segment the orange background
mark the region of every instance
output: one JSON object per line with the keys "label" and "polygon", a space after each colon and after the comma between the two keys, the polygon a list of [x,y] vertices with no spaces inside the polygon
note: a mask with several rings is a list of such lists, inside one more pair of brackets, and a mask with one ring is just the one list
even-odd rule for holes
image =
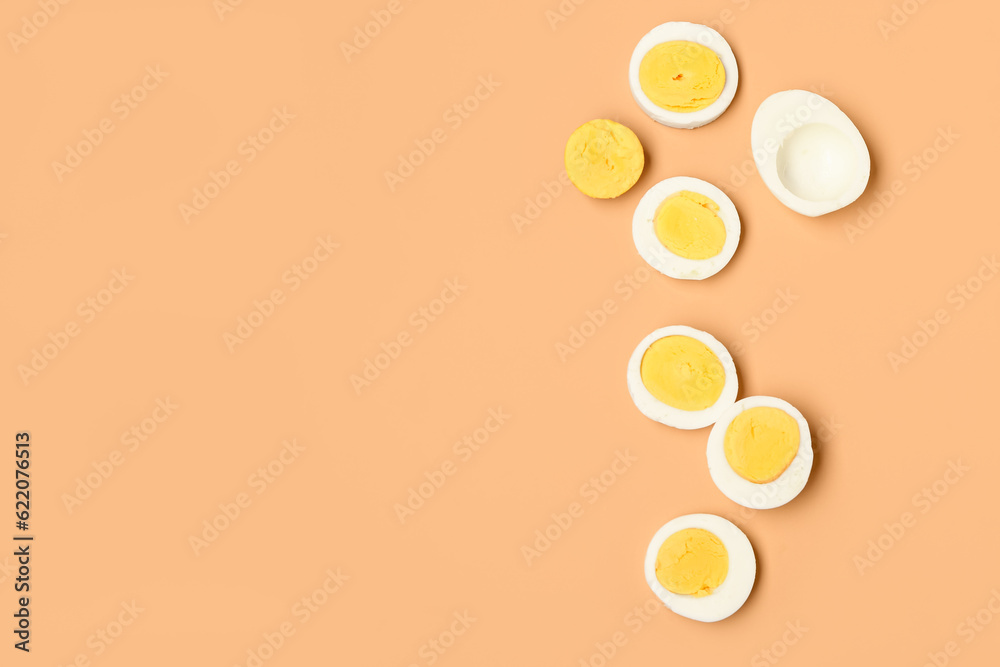
{"label": "orange background", "polygon": [[[768,664],[766,649],[787,665],[922,664],[954,640],[950,665],[989,665],[1000,651],[1000,620],[967,635],[967,624],[999,588],[995,422],[999,281],[987,282],[960,310],[951,289],[971,278],[1000,243],[991,197],[996,190],[996,5],[987,2],[897,3],[898,29],[883,35],[893,2],[563,2],[564,20],[550,26],[557,0],[474,3],[401,0],[375,38],[348,59],[341,47],[390,3],[246,0],[220,15],[212,0],[148,3],[92,0],[67,3],[16,49],[7,36],[0,58],[7,97],[0,217],[3,345],[2,430],[9,444],[0,465],[12,467],[15,432],[32,435],[32,653],[12,649],[13,574],[0,568],[5,664],[177,665],[251,665],[266,633],[295,628],[263,665],[533,665]],[[643,418],[626,394],[625,365],[634,345],[656,327],[682,323],[709,331],[735,351],[743,395],[776,394],[802,409],[817,436],[817,463],[805,493],[784,508],[745,514],[713,486],[704,460],[707,429],[682,433]],[[875,171],[859,202],[818,220],[783,208],[748,165],[752,113],[767,95],[788,88],[816,89],[844,109],[867,139]],[[758,554],[758,580],[745,608],[719,624],[698,624],[665,611],[638,623],[629,611],[651,599],[641,568],[648,540],[662,523],[689,512],[717,513],[742,525]],[[631,100],[626,75],[631,50],[646,30],[671,19],[719,26],[740,62],[740,89],[726,114],[694,132],[670,129],[648,119]],[[725,188],[741,213],[744,234],[734,260],[717,276],[697,284],[651,275],[635,289],[620,281],[645,267],[631,241],[631,215],[642,194],[659,179],[696,176]],[[565,140],[576,126],[599,116],[627,123],[645,144],[648,165],[637,187],[616,201],[593,201],[558,183]],[[584,512],[530,565],[521,550],[575,501]],[[911,360],[894,369],[888,359],[940,308],[949,318]],[[61,182],[52,166],[109,118],[113,128]],[[445,140],[391,192],[384,174],[431,136]],[[167,398],[178,406],[133,452],[121,439]],[[452,475],[403,523],[394,508],[444,466]],[[239,345],[224,337],[277,289],[281,304]],[[189,540],[240,497],[250,504],[197,554]],[[304,621],[292,610],[338,570],[350,578]],[[614,310],[573,355],[556,351],[609,298]],[[17,34],[40,8],[35,0],[12,0],[4,5],[0,27]],[[231,162],[228,186],[186,223],[182,210]],[[582,488],[622,451],[637,460],[601,493]],[[483,425],[497,407],[510,416],[476,451],[454,444]],[[258,474],[293,438],[303,448],[261,491]],[[259,152],[242,143],[270,125],[274,108],[295,116]],[[71,509],[65,500],[112,456],[120,463]],[[124,117],[121,102],[157,65],[165,74]],[[14,533],[12,473],[5,473],[3,529]],[[940,481],[932,503],[918,495],[943,479],[951,461],[969,468],[954,484]],[[386,366],[369,386],[351,386],[368,361]],[[319,236],[339,245],[325,261],[310,262]],[[144,609],[129,626],[116,628],[123,602]],[[779,289],[796,297],[786,313],[768,313]],[[427,643],[452,629],[463,631],[442,654]],[[457,115],[482,78],[496,83]],[[875,214],[862,235],[847,234],[865,210]],[[53,357],[25,376],[36,350]],[[296,264],[316,269],[293,289]],[[934,161],[922,171],[911,158],[926,151]],[[809,628],[793,645],[786,624]],[[475,619],[467,629],[452,620],[466,612]]]}

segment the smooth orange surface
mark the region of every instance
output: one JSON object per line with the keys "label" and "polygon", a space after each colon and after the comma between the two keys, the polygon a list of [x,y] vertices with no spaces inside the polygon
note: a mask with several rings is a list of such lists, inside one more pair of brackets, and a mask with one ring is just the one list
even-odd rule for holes
{"label": "smooth orange surface", "polygon": [[[616,643],[613,667],[677,664],[746,665],[787,638],[779,665],[922,665],[949,646],[954,667],[992,666],[1000,649],[1000,617],[974,631],[965,619],[1000,601],[996,414],[1000,288],[992,259],[1000,248],[993,202],[998,156],[995,3],[927,2],[910,16],[890,0],[817,3],[785,0],[582,3],[557,22],[560,2],[242,2],[220,18],[212,0],[153,3],[83,0],[66,3],[16,53],[6,37],[2,67],[5,94],[0,212],[1,431],[9,445],[0,459],[1,554],[13,554],[13,434],[28,428],[34,446],[32,653],[13,651],[13,557],[0,555],[1,664],[70,665],[82,654],[94,666],[242,665],[285,623],[293,632],[263,665],[579,665]],[[706,429],[682,433],[641,416],[625,389],[626,360],[644,335],[670,323],[706,329],[734,352],[743,395],[774,394],[801,408],[814,433],[818,459],[804,493],[782,508],[754,513],[719,493],[705,466]],[[846,111],[868,141],[875,170],[858,203],[817,220],[793,214],[768,192],[750,163],[749,126],[760,100],[788,87],[818,90]],[[717,625],[692,622],[654,604],[642,571],[647,542],[665,521],[692,512],[714,512],[739,524],[755,546],[759,579],[745,607]],[[725,115],[694,131],[668,129],[645,116],[628,93],[627,69],[633,47],[650,28],[672,19],[720,26],[740,62],[739,91]],[[739,210],[744,231],[735,258],[720,274],[702,282],[674,281],[647,268],[632,245],[631,220],[637,202],[653,183],[678,174],[702,178],[727,190]],[[593,201],[574,190],[561,173],[566,137],[591,118],[613,118],[634,129],[647,151],[648,165],[638,185],[617,201]],[[51,166],[108,119],[114,128],[61,182]],[[251,503],[198,556],[188,541],[242,495]],[[117,451],[120,463],[71,514],[62,500]],[[77,332],[26,386],[18,371],[72,323]],[[391,6],[400,11],[349,62],[340,46]],[[144,610],[99,656],[87,639],[116,621],[133,601]],[[1,11],[5,34],[42,9],[35,0],[10,0]],[[186,223],[180,208],[214,182],[214,198]],[[418,149],[429,153],[401,183],[385,176]],[[150,88],[133,109],[119,99],[146,79]],[[284,456],[272,483],[256,471]],[[887,354],[912,355],[894,370]],[[879,20],[901,24],[883,38]]]}

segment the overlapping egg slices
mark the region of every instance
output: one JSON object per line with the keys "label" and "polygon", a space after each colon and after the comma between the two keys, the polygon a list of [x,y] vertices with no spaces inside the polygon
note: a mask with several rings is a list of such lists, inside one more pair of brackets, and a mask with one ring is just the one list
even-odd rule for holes
{"label": "overlapping egg slices", "polygon": [[[753,510],[780,507],[797,496],[807,483],[814,460],[809,425],[797,408],[777,397],[753,396],[738,400],[738,377],[733,359],[723,344],[706,332],[676,324],[655,330],[638,343],[627,364],[627,387],[638,410],[651,419],[680,430],[712,427],[707,440],[707,464],[712,480],[726,497]],[[866,188],[870,173],[870,157],[863,137],[847,116],[829,100],[808,91],[790,90],[771,95],[759,105],[751,127],[751,148],[762,180],[784,206],[813,218],[843,207],[857,199]],[[645,556],[645,576],[650,587],[668,608],[685,617],[710,623],[730,616],[746,602],[756,578],[756,558],[748,538],[736,525],[714,514],[690,514],[670,520],[655,533]],[[655,121],[674,128],[693,129],[716,120],[731,104],[738,84],[738,67],[731,48],[719,32],[699,24],[672,22],[655,27],[638,42],[629,65],[630,89],[638,106]],[[742,230],[735,204],[718,188],[700,179],[680,176],[654,184],[639,201],[633,217],[633,238],[639,255],[661,273],[676,279],[701,280],[720,272],[735,254]],[[575,130],[566,147],[565,162],[570,180],[586,195],[603,199],[621,196],[639,180],[645,161],[641,144],[631,129],[613,121],[596,119]]]}

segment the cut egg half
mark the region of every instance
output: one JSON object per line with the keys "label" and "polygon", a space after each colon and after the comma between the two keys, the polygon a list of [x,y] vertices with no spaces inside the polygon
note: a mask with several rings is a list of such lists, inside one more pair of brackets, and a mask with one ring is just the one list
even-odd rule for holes
{"label": "cut egg half", "polygon": [[738,381],[734,361],[726,348],[710,334],[687,326],[675,325],[656,330],[643,339],[631,354],[627,370],[627,384],[630,395],[640,412],[649,418],[666,425],[687,430],[702,428],[712,424],[735,402],[738,391]]}
{"label": "cut egg half", "polygon": [[809,427],[803,415],[793,406],[782,399],[765,396],[753,396],[738,401],[721,415],[710,432],[707,447],[707,458],[710,474],[715,484],[728,498],[745,507],[756,509],[769,509],[782,506],[797,496],[807,484],[814,458]]}
{"label": "cut egg half", "polygon": [[754,584],[756,576],[756,561],[751,542],[738,527],[724,518],[709,514],[689,514],[672,519],[658,530],[649,544],[645,559],[645,575],[648,585],[665,606],[681,616],[703,622],[717,622],[730,616],[746,603]]}
{"label": "cut egg half", "polygon": [[787,207],[803,215],[815,217],[835,211],[852,203],[864,192],[869,180],[871,168],[870,155],[863,137],[849,117],[833,103],[818,94],[803,90],[789,90],[774,94],[763,101],[755,113],[751,130],[751,147],[758,171],[769,190]]}
{"label": "cut egg half", "polygon": [[735,206],[726,194],[715,186],[702,180],[689,177],[673,177],[657,183],[640,200],[633,217],[633,239],[640,256],[658,271],[672,278],[692,280],[701,280],[716,274],[729,263],[737,248],[741,233],[741,223]]}
{"label": "cut egg half", "polygon": [[632,54],[629,67],[629,81],[633,97],[644,112],[659,123],[675,128],[692,129],[714,121],[726,110],[734,98],[738,83],[738,70],[735,56],[727,41],[716,31],[708,26],[685,22],[670,22],[655,27],[640,39]]}

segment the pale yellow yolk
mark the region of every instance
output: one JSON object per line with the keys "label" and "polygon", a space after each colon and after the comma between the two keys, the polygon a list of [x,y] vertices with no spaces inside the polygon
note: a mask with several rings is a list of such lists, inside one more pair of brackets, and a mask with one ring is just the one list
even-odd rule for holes
{"label": "pale yellow yolk", "polygon": [[710,407],[717,401],[723,390],[726,378],[724,369],[718,357],[704,343],[688,336],[676,335],[658,339],[646,350],[640,363],[640,375],[643,383],[649,392],[660,401],[675,408],[688,411],[698,411]]}
{"label": "pale yellow yolk", "polygon": [[724,67],[718,55],[711,49],[695,42],[685,41],[670,41],[659,44],[648,51],[640,62],[639,75],[640,86],[647,97],[656,105],[670,111],[685,113],[701,110],[709,106],[719,98],[725,85],[726,75]]}
{"label": "pale yellow yolk", "polygon": [[582,192],[591,197],[603,199],[615,198],[625,193],[638,181],[644,167],[644,153],[638,138],[629,128],[610,120],[593,120],[580,127],[571,136],[565,149],[565,166],[571,182]]}
{"label": "pale yellow yolk", "polygon": [[725,432],[724,443],[725,456],[732,469],[743,478],[755,483],[767,483],[775,480],[786,470],[797,454],[800,440],[799,428],[795,419],[783,410],[772,407],[754,407],[741,412],[730,424]]}
{"label": "pale yellow yolk", "polygon": [[727,577],[729,561],[727,549],[715,534],[697,527],[679,531],[668,537],[661,546],[658,552],[655,569],[657,579],[667,590],[677,594],[690,595],[701,597],[711,594]]}
{"label": "pale yellow yolk", "polygon": [[718,214],[719,208],[715,202],[701,194],[688,191],[681,191],[665,199],[657,210],[654,222],[654,227],[657,238],[671,252],[681,257],[694,260],[702,260],[716,256],[722,251],[726,238],[726,228]]}

